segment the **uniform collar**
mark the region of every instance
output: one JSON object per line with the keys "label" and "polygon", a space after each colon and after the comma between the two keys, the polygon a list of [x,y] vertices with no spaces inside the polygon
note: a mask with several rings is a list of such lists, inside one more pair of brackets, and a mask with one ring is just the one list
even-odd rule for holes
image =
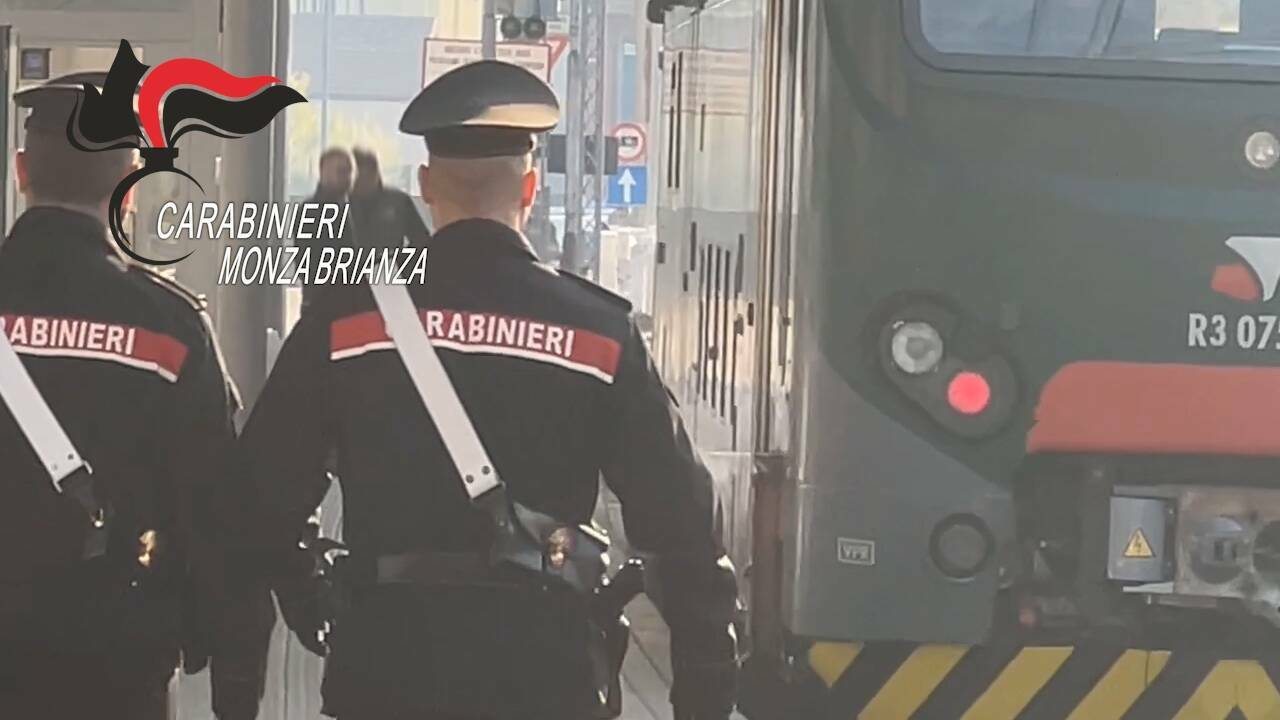
{"label": "uniform collar", "polygon": [[17,247],[34,246],[49,248],[51,243],[66,243],[107,254],[114,254],[114,250],[109,243],[105,225],[97,218],[85,211],[54,205],[39,205],[27,209],[15,222],[6,244]]}
{"label": "uniform collar", "polygon": [[429,243],[430,253],[460,254],[484,257],[510,253],[526,256],[535,263],[538,259],[532,247],[524,235],[501,223],[492,220],[475,218],[456,221],[442,228],[433,235]]}

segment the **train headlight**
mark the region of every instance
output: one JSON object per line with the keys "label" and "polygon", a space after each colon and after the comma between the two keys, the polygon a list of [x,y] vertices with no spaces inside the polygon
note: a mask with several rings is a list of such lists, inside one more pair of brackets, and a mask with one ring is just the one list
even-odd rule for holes
{"label": "train headlight", "polygon": [[891,352],[894,363],[903,372],[913,375],[920,375],[933,371],[938,365],[944,355],[944,344],[940,334],[933,326],[925,322],[914,321],[898,324],[891,338]]}
{"label": "train headlight", "polygon": [[1268,131],[1258,131],[1249,136],[1245,144],[1245,152],[1246,158],[1250,165],[1261,170],[1269,170],[1275,167],[1280,160],[1280,142],[1274,134]]}

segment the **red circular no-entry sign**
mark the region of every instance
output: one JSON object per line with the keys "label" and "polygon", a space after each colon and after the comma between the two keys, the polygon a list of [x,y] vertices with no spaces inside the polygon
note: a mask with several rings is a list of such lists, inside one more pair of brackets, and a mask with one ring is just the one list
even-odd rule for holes
{"label": "red circular no-entry sign", "polygon": [[616,125],[611,133],[618,141],[618,161],[623,164],[637,164],[642,163],[646,155],[647,135],[644,126],[638,123],[627,122]]}

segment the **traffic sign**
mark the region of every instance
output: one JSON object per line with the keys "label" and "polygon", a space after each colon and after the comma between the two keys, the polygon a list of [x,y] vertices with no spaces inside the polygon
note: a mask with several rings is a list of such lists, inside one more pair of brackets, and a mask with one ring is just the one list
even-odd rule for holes
{"label": "traffic sign", "polygon": [[619,173],[609,177],[607,205],[617,207],[627,207],[647,204],[647,168],[643,166],[624,166],[619,168]]}
{"label": "traffic sign", "polygon": [[560,34],[547,34],[546,41],[550,47],[550,67],[553,69],[567,48],[569,43],[569,38],[567,34]]}
{"label": "traffic sign", "polygon": [[615,126],[611,134],[618,139],[618,158],[621,163],[630,164],[643,164],[646,155],[647,135],[644,126],[638,123],[624,122]]}
{"label": "traffic sign", "polygon": [[[423,86],[453,68],[483,59],[482,43],[478,41],[427,38],[424,45]],[[544,80],[550,83],[551,55],[551,46],[545,43],[499,42],[495,47],[497,59],[523,67]]]}

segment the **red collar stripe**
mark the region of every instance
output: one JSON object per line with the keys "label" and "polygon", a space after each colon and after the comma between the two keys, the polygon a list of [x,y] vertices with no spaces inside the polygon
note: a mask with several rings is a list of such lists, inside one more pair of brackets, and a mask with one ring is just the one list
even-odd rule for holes
{"label": "red collar stripe", "polygon": [[189,349],[172,337],[134,326],[82,319],[6,314],[0,316],[0,328],[20,355],[69,358],[112,362],[152,372],[171,382],[177,382]]}
{"label": "red collar stripe", "polygon": [[[551,364],[593,376],[607,383],[613,383],[622,349],[617,341],[583,329],[525,318],[485,313],[438,309],[419,309],[420,317],[433,344],[438,348],[467,353],[502,355]],[[330,326],[331,360],[343,360],[370,352],[394,349],[378,311],[371,311],[335,320]]]}

